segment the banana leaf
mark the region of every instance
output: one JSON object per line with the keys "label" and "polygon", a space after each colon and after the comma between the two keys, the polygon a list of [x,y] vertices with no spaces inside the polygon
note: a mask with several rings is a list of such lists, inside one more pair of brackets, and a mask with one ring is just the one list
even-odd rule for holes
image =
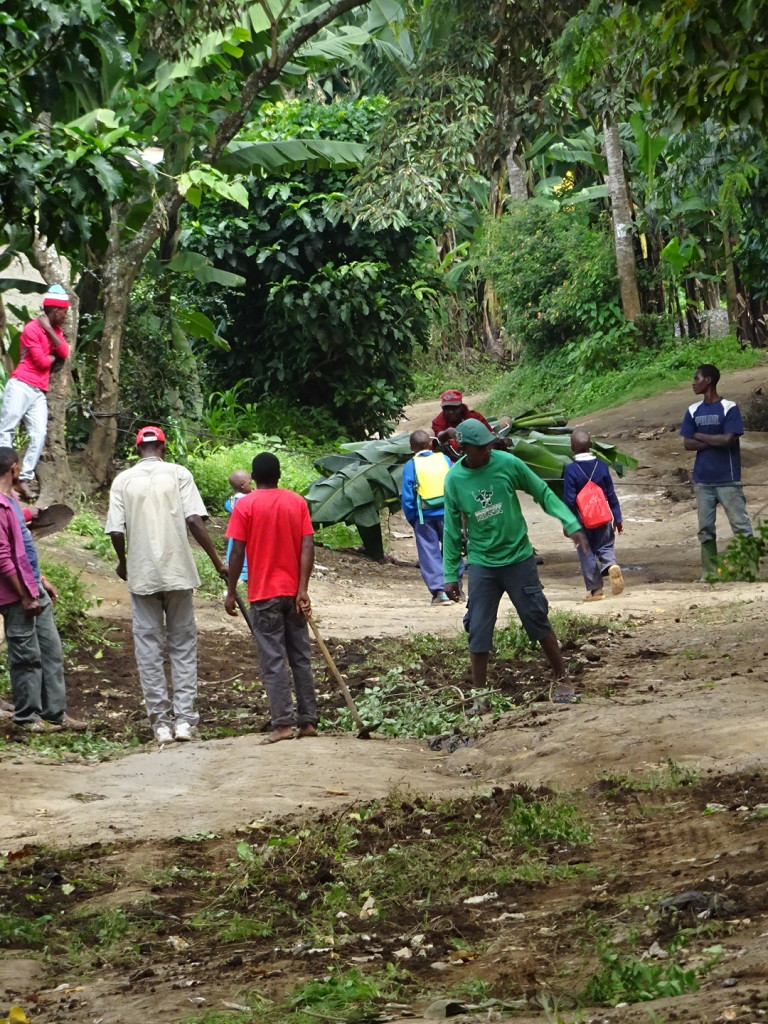
{"label": "banana leaf", "polygon": [[[386,439],[342,444],[339,451],[319,457],[314,464],[322,475],[313,482],[305,494],[313,523],[322,526],[343,522],[358,527],[367,555],[378,560],[384,557],[379,517],[385,508],[394,513],[399,509],[403,468],[412,455],[407,431]],[[561,497],[563,469],[571,460],[570,433],[560,412],[543,413],[532,410],[518,417],[507,427],[499,430],[509,450],[522,460]],[[622,476],[627,469],[637,466],[637,460],[617,450],[614,445],[594,441],[592,451]],[[493,427],[498,428],[498,421],[490,420]]]}

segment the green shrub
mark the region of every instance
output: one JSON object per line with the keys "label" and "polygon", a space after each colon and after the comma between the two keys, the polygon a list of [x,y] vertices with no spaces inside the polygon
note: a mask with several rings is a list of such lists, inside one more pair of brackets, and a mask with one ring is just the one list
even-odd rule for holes
{"label": "green shrub", "polygon": [[214,450],[203,448],[187,457],[187,466],[192,473],[203,498],[210,511],[223,512],[225,500],[232,494],[227,478],[236,470],[250,471],[253,458],[262,451],[272,451],[280,460],[282,473],[280,483],[283,487],[302,493],[319,474],[313,465],[314,453],[289,451],[278,436],[255,435],[249,439],[231,447]]}
{"label": "green shrub", "polygon": [[[626,328],[616,297],[618,291],[613,251],[606,231],[589,225],[584,215],[573,210],[548,208],[531,201],[514,207],[503,218],[488,218],[480,263],[481,270],[492,280],[507,333],[527,352],[541,354],[560,349],[583,338],[607,335],[613,339]],[[609,365],[612,344],[592,353],[604,365]]]}
{"label": "green shrub", "polygon": [[101,559],[109,560],[114,556],[114,550],[110,538],[105,534],[103,521],[93,512],[86,510],[82,510],[73,517],[67,528],[69,532],[88,538],[85,544],[86,549],[94,551]]}
{"label": "green shrub", "polygon": [[605,1004],[632,1003],[666,997],[674,997],[698,990],[699,985],[696,970],[686,970],[675,962],[665,964],[623,956],[615,950],[605,950],[601,957],[603,966],[599,972],[590,979],[583,993],[583,1002],[587,1004]]}
{"label": "green shrub", "polygon": [[249,400],[253,394],[261,394],[251,378],[244,378],[231,388],[210,393],[205,402],[202,418],[203,426],[209,444],[214,448],[247,439],[255,434],[279,435],[284,441],[299,445],[329,446],[348,439],[342,427],[326,410],[320,407],[308,408],[282,400],[261,398],[257,401]]}
{"label": "green shrub", "polygon": [[58,629],[66,650],[80,643],[95,643],[103,640],[102,631],[97,628],[96,622],[87,615],[88,610],[97,602],[87,592],[80,574],[76,574],[65,565],[42,558],[40,564],[42,573],[58,592],[58,600],[54,606],[54,613]]}

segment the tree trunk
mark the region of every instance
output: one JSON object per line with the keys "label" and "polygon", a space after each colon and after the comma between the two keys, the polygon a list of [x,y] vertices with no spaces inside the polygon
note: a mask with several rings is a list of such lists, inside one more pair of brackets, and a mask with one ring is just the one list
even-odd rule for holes
{"label": "tree trunk", "polygon": [[509,149],[506,159],[506,164],[510,198],[515,202],[526,201],[529,197],[528,193],[527,176],[526,170],[521,160],[519,164],[515,158],[515,154],[519,141],[517,138]]}
{"label": "tree trunk", "polygon": [[37,467],[36,473],[40,486],[40,493],[37,502],[43,507],[56,502],[72,503],[78,489],[72,474],[67,453],[65,430],[66,426],[66,410],[72,382],[72,365],[76,349],[79,317],[79,300],[72,288],[71,269],[68,263],[61,258],[54,246],[48,246],[45,239],[36,236],[33,242],[32,253],[34,264],[49,287],[56,282],[67,288],[70,304],[63,330],[71,353],[60,370],[51,374],[47,399],[48,407],[48,423],[46,444]]}
{"label": "tree trunk", "polygon": [[732,252],[732,240],[729,230],[724,230],[723,235],[723,240],[726,268],[725,274],[728,321],[730,326],[737,327],[739,321],[740,307],[737,282]]}
{"label": "tree trunk", "polygon": [[[120,361],[124,324],[132,286],[140,270],[144,257],[161,232],[149,230],[154,221],[149,220],[137,237],[121,252],[120,228],[124,214],[122,207],[114,206],[111,214],[108,251],[102,270],[102,300],[103,322],[96,372],[96,385],[93,404],[93,424],[84,455],[84,463],[95,487],[104,487],[111,480],[113,452],[117,437],[117,423]],[[145,246],[136,246],[136,241],[145,235],[150,239]]]}
{"label": "tree trunk", "polygon": [[689,277],[684,280],[683,286],[686,298],[685,314],[686,322],[686,333],[689,338],[696,338],[702,335],[701,318],[698,311],[698,298],[696,284],[694,279]]}
{"label": "tree trunk", "polygon": [[605,153],[608,169],[608,185],[611,204],[615,250],[622,308],[626,319],[632,323],[640,316],[641,310],[637,283],[633,236],[632,218],[623,164],[623,153],[619,135],[618,124],[606,115],[604,119],[604,141]]}

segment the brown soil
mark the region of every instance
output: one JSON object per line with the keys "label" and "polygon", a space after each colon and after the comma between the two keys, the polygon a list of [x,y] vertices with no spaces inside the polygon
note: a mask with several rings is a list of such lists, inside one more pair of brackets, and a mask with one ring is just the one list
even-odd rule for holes
{"label": "brown soil", "polygon": [[[683,966],[715,944],[724,947],[698,992],[622,1008],[587,1011],[587,1019],[697,1021],[758,1021],[768,1012],[765,949],[768,914],[765,714],[768,644],[764,632],[767,584],[698,584],[695,513],[686,474],[691,462],[675,431],[690,394],[680,387],[663,395],[584,418],[585,426],[639,458],[641,466],[619,486],[627,528],[617,547],[628,585],[622,596],[585,607],[576,558],[556,525],[531,504],[524,506],[534,542],[546,560],[541,575],[553,606],[619,622],[628,629],[608,633],[597,620],[570,652],[586,697],[579,706],[562,708],[536,701],[548,688],[540,663],[495,662],[489,683],[521,699],[519,708],[496,721],[486,717],[477,743],[450,754],[431,752],[423,741],[357,740],[347,734],[265,747],[258,744],[266,716],[251,644],[242,622],[227,619],[216,605],[199,602],[201,743],[158,750],[149,747],[102,764],[74,754],[61,762],[27,750],[22,737],[3,753],[0,834],[12,858],[0,880],[0,905],[23,918],[112,907],[147,920],[147,939],[135,949],[81,970],[51,949],[40,968],[35,948],[12,940],[0,956],[0,991],[40,1022],[176,1022],[199,1007],[217,1009],[255,989],[276,1000],[333,965],[367,970],[395,962],[406,973],[413,1011],[472,977],[487,981],[498,998],[520,1000],[519,1020],[573,1019],[571,998],[596,971],[598,933],[642,954],[656,941],[668,947],[674,929],[691,928]],[[424,911],[406,902],[363,930],[353,925],[345,948],[315,953],[295,946],[297,931],[286,919],[270,937],[226,944],[194,929],[191,920],[203,904],[198,872],[225,867],[239,838],[261,843],[285,814],[309,827],[318,815],[348,816],[350,805],[407,790],[411,800],[475,794],[469,806],[491,830],[501,802],[520,783],[572,793],[596,833],[596,844],[567,854],[581,868],[569,878],[517,883],[486,904],[466,906],[461,899]],[[321,626],[354,692],[373,684],[391,638],[416,633],[455,635],[461,628],[462,607],[430,608],[406,524],[394,517],[390,546],[402,564],[378,566],[350,553],[319,550],[312,593]],[[104,738],[150,740],[140,708],[123,585],[83,547],[66,553],[103,598],[104,645],[75,655],[68,675],[72,713],[95,718]],[[368,852],[422,842],[425,828],[451,851],[450,813],[425,806],[418,814],[397,816],[397,831],[389,835],[382,811],[382,848],[367,836]],[[691,889],[717,893],[729,900],[727,922],[667,922],[658,913],[658,900]],[[747,500],[753,517],[768,501],[764,435],[750,433],[743,442]],[[465,658],[430,655],[408,670],[435,688],[469,683]],[[703,773],[699,783],[652,791],[600,778],[663,776],[667,762]],[[763,368],[728,375],[722,393],[742,402],[766,376]],[[314,900],[330,882],[307,865],[297,873],[296,886]],[[417,934],[434,946],[426,958],[393,956]],[[329,712],[341,702],[318,659],[322,704]],[[92,881],[65,894],[60,886],[86,874]],[[174,869],[172,884],[150,882],[163,869]],[[448,960],[458,942],[473,956]],[[428,966],[437,961],[451,962],[444,972]],[[415,409],[408,426],[421,425]],[[526,916],[496,920],[505,912]]]}

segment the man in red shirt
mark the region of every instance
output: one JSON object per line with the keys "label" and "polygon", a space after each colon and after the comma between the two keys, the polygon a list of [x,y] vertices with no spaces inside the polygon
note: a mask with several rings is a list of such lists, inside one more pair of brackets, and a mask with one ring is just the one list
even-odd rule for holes
{"label": "man in red shirt", "polygon": [[43,311],[38,318],[27,323],[23,329],[20,340],[21,358],[6,386],[0,413],[0,447],[12,447],[16,429],[23,420],[29,439],[29,444],[22,464],[18,491],[29,502],[33,497],[29,485],[35,476],[35,470],[46,439],[48,412],[46,397],[51,371],[59,368],[71,352],[61,329],[69,308],[69,301],[66,291],[61,285],[54,284],[43,297]]}
{"label": "man in red shirt", "polygon": [[468,419],[475,419],[483,423],[488,429],[492,430],[489,423],[479,412],[469,409],[463,401],[462,393],[457,390],[447,390],[441,396],[442,411],[432,422],[432,430],[446,453],[456,461],[460,455],[459,446],[455,439],[456,429],[461,423]]}
{"label": "man in red shirt", "polygon": [[[270,707],[272,730],[264,742],[272,743],[293,738],[295,724],[299,738],[316,736],[317,710],[306,615],[312,610],[307,586],[314,563],[314,536],[307,503],[300,495],[278,486],[281,472],[279,460],[272,453],[262,452],[253,459],[251,474],[256,489],[241,498],[233,508],[227,532],[233,542],[228,565],[228,591],[224,604],[229,615],[237,615],[236,590],[245,557],[249,566],[247,592],[250,605],[251,625],[259,654],[261,672]],[[293,703],[291,675],[296,696],[296,709]]]}

